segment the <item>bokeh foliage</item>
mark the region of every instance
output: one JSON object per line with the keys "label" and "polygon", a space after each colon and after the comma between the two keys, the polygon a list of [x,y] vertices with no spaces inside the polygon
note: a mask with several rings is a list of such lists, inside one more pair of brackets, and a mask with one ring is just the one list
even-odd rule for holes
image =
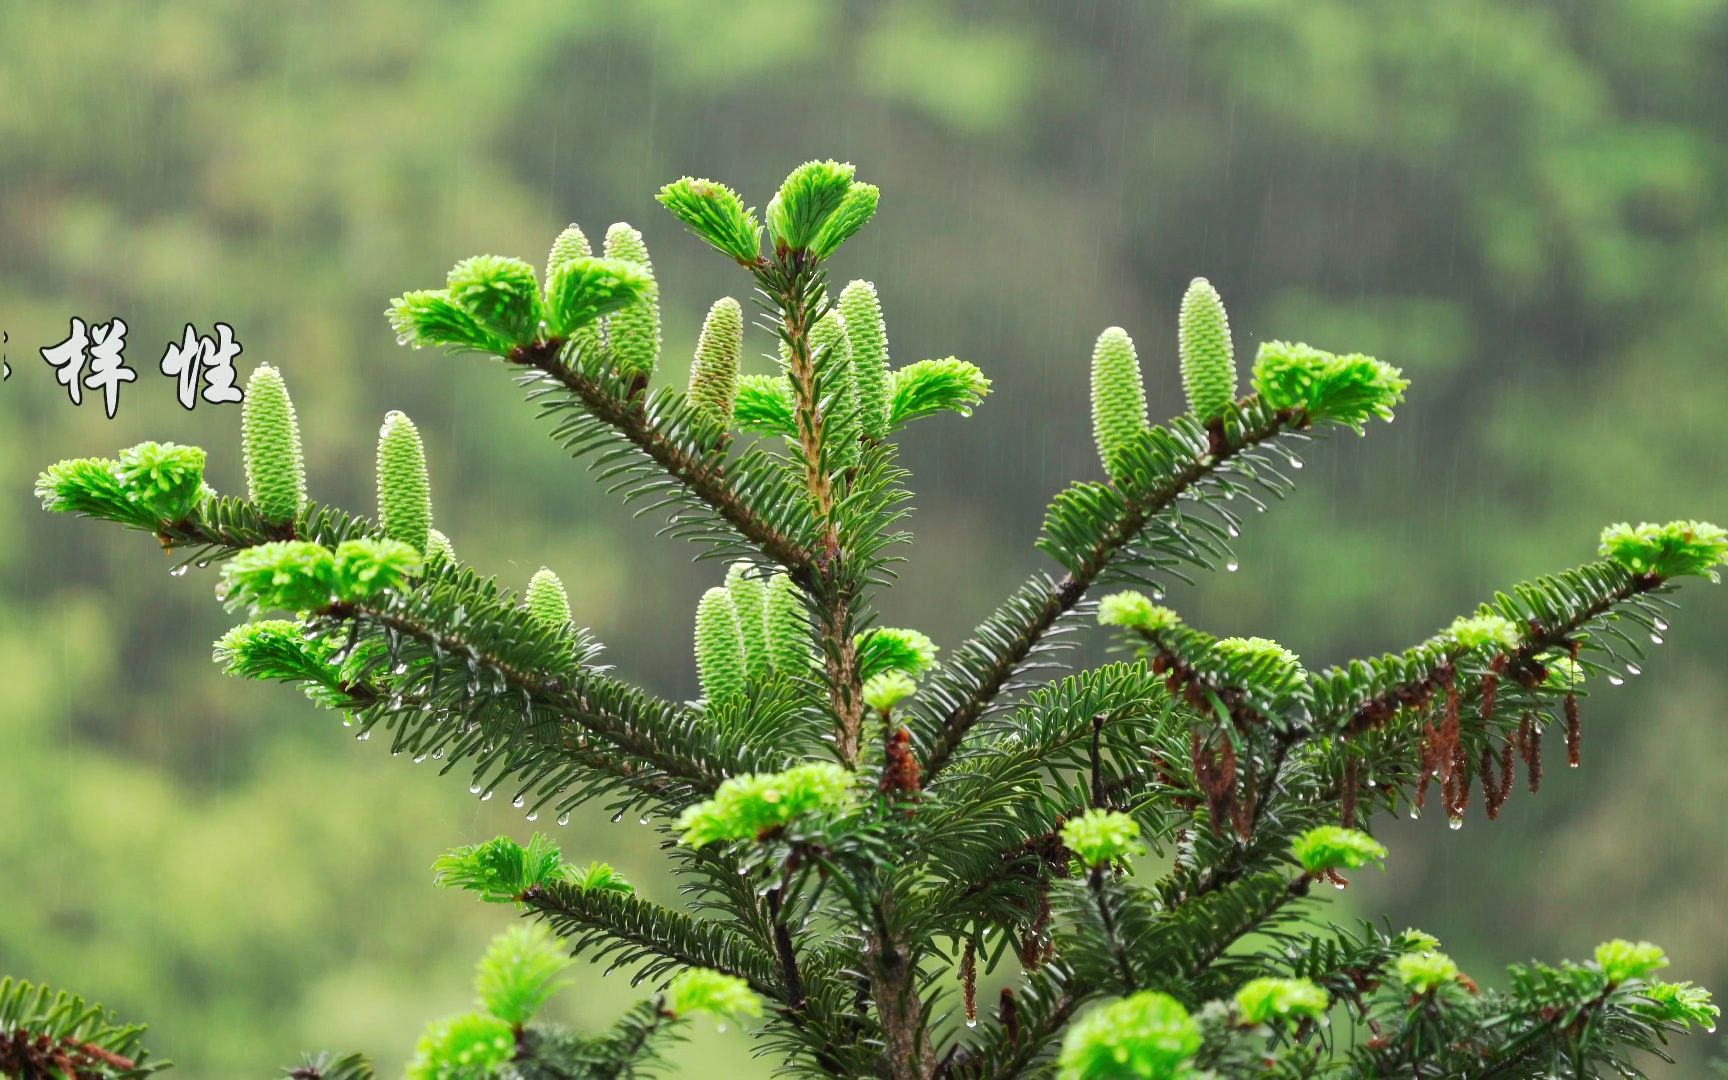
{"label": "bokeh foliage", "polygon": [[[696,691],[677,624],[716,578],[586,485],[488,373],[396,348],[380,310],[402,280],[434,279],[455,256],[483,248],[529,257],[568,219],[597,237],[622,218],[645,230],[661,284],[668,358],[690,356],[703,312],[734,280],[649,201],[662,179],[697,169],[760,191],[812,154],[843,153],[892,194],[842,261],[880,283],[898,357],[957,351],[989,368],[996,392],[971,424],[910,433],[922,543],[887,619],[953,642],[1038,559],[1030,545],[1044,500],[1066,478],[1093,472],[1084,370],[1097,330],[1119,323],[1140,343],[1154,419],[1181,407],[1173,300],[1196,274],[1225,291],[1244,352],[1272,325],[1397,362],[1415,383],[1399,425],[1315,459],[1279,529],[1250,531],[1239,573],[1208,582],[1182,608],[1222,632],[1261,628],[1317,663],[1413,641],[1492,585],[1590,554],[1597,521],[1724,516],[1728,234],[1728,6],[1718,2],[1310,4],[757,3],[514,4],[345,5],[340,14],[245,4],[65,6],[26,1],[0,11],[0,321],[14,373],[0,397],[0,755],[0,971],[66,983],[154,1026],[153,1044],[191,1076],[259,1075],[310,1046],[356,1047],[398,1061],[425,1018],[463,1007],[470,967],[497,916],[428,889],[433,854],[523,822],[342,733],[290,692],[266,693],[199,668],[225,622],[191,581],[137,573],[140,542],[38,512],[29,482],[48,461],[159,436],[211,447],[213,483],[241,488],[236,415],[214,405],[183,413],[153,361],[186,323],[232,322],[252,364],[275,363],[294,384],[314,497],[366,506],[371,441],[386,408],[405,409],[425,432],[444,531],[479,568],[524,581],[542,561],[562,573],[576,610],[632,675],[671,695]],[[1728,884],[1720,800],[1728,602],[1700,589],[1663,667],[1674,692],[1630,686],[1598,695],[1584,763],[1487,827],[1451,834],[1432,819],[1386,833],[1404,872],[1363,880],[1364,905],[1435,930],[1464,968],[1512,954],[1580,955],[1599,939],[1633,933],[1663,942],[1705,986],[1728,984],[1728,942],[1715,903]],[[70,316],[126,318],[136,383],[123,390],[118,420],[70,405],[33,349],[62,339]],[[674,899],[605,819],[589,815],[560,833],[571,857],[609,859],[650,894]],[[563,997],[582,1019],[610,1018],[621,995],[590,978]],[[735,1063],[733,1076],[761,1075],[738,1042],[703,1036],[684,1059]],[[772,344],[747,326],[744,350],[747,360]]]}

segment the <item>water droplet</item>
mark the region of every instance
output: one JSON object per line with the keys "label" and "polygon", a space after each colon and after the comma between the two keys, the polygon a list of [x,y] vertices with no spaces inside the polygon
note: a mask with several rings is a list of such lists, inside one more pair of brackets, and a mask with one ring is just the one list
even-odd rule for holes
{"label": "water droplet", "polygon": [[1334,881],[1334,889],[1341,891],[1347,888],[1348,882],[1341,878]]}
{"label": "water droplet", "polygon": [[1654,628],[1658,631],[1667,631],[1669,628],[1669,624],[1664,620],[1660,618],[1653,619]]}
{"label": "water droplet", "polygon": [[560,813],[557,819],[557,824],[561,826],[568,826],[571,816],[570,812],[566,811],[567,812]]}
{"label": "water droplet", "polygon": [[174,567],[170,571],[170,576],[176,578],[185,576],[189,568],[185,563]]}
{"label": "water droplet", "polygon": [[969,1028],[976,1028],[979,1022],[974,1018],[968,1018],[965,1025]]}
{"label": "water droplet", "polygon": [[1460,830],[1463,826],[1464,822],[1462,817],[1449,817],[1448,825],[1451,830],[1456,831]]}
{"label": "water droplet", "polygon": [[1377,781],[1373,777],[1369,777],[1366,781],[1367,787],[1371,789],[1377,787]]}
{"label": "water droplet", "polygon": [[1635,664],[1630,663],[1626,665],[1626,673],[1630,676],[1639,676],[1642,672],[1641,667]]}
{"label": "water droplet", "polygon": [[395,665],[392,670],[393,674],[400,676],[407,673],[409,667],[408,663],[404,661]]}
{"label": "water droplet", "polygon": [[646,815],[644,815],[639,818],[639,825],[645,826],[649,824],[650,818]]}
{"label": "water droplet", "polygon": [[478,782],[470,785],[469,790],[471,794],[477,795],[481,793],[483,787]]}
{"label": "water droplet", "polygon": [[1650,640],[1653,644],[1660,645],[1664,643],[1664,638],[1658,633],[1653,632],[1649,635]]}
{"label": "water droplet", "polygon": [[368,741],[371,735],[370,729],[359,732],[356,736],[356,740],[361,742]]}
{"label": "water droplet", "polygon": [[512,803],[514,808],[522,808],[525,804],[525,795],[520,794],[515,797]]}
{"label": "water droplet", "polygon": [[718,1033],[725,1033],[727,1030],[727,1025],[723,1023],[716,1024],[716,1029]]}
{"label": "water droplet", "polygon": [[1624,679],[1618,675],[1610,674],[1607,679],[1611,685],[1620,686],[1624,684]]}
{"label": "water droplet", "polygon": [[426,753],[422,753],[413,758],[413,764],[419,764],[424,763],[428,756]]}
{"label": "water droplet", "polygon": [[1239,568],[1239,563],[1233,559],[1226,563],[1226,570],[1229,572],[1236,572]]}
{"label": "water droplet", "polygon": [[488,789],[481,796],[481,802],[489,801],[495,793],[493,790]]}
{"label": "water droplet", "polygon": [[526,815],[526,821],[531,822],[537,821],[539,812],[535,811]]}
{"label": "water droplet", "polygon": [[1412,805],[1409,815],[1411,820],[1417,820],[1420,816],[1420,809]]}
{"label": "water droplet", "polygon": [[1573,762],[1569,762],[1569,767],[1574,769],[1579,768],[1581,763],[1576,761],[1571,761]]}
{"label": "water droplet", "polygon": [[1227,535],[1232,538],[1239,537],[1240,531],[1236,525],[1232,524],[1227,527]]}
{"label": "water droplet", "polygon": [[1291,458],[1290,462],[1292,469],[1301,469],[1305,466],[1303,460],[1299,458]]}

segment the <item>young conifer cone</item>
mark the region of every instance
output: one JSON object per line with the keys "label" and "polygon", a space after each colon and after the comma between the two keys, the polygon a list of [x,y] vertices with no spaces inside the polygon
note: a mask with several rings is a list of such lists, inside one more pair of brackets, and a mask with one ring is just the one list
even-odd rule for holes
{"label": "young conifer cone", "polygon": [[1122,480],[1125,469],[1120,457],[1137,438],[1148,430],[1146,395],[1134,343],[1121,327],[1109,327],[1098,337],[1092,357],[1091,394],[1094,435],[1101,461],[1113,480]]}
{"label": "young conifer cone", "polygon": [[841,292],[838,307],[844,320],[858,393],[860,423],[863,435],[870,440],[883,440],[889,434],[889,352],[884,320],[875,286],[868,281],[854,280]]}
{"label": "young conifer cone", "polygon": [[767,583],[765,611],[768,648],[774,672],[783,677],[796,677],[806,672],[810,666],[809,627],[802,597],[797,585],[786,574],[774,574]]}
{"label": "young conifer cone", "polygon": [[306,483],[302,449],[295,409],[279,371],[270,365],[260,365],[249,379],[242,412],[242,439],[249,498],[265,521],[275,523],[295,521],[306,500]]}
{"label": "young conifer cone", "polygon": [[380,525],[387,537],[406,543],[423,553],[427,550],[432,514],[429,480],[423,444],[417,429],[407,415],[393,410],[386,417],[380,433],[377,451],[377,478]]}
{"label": "young conifer cone", "polygon": [[730,424],[738,385],[743,331],[743,316],[741,305],[732,297],[723,297],[712,305],[703,323],[689,379],[688,394],[692,404],[723,430]]}
{"label": "young conifer cone", "polygon": [[[549,300],[555,273],[573,259],[590,257],[592,253],[590,242],[578,224],[570,223],[556,238],[549,252],[543,284]],[[598,348],[600,341],[600,326],[597,321],[578,327],[570,333],[569,340],[580,356],[590,354]]]}
{"label": "young conifer cone", "polygon": [[542,624],[562,630],[571,627],[571,609],[566,591],[557,575],[548,568],[542,567],[531,578],[524,595],[524,602],[527,612]]}
{"label": "young conifer cone", "polygon": [[[650,376],[656,367],[661,347],[661,320],[657,287],[652,285],[641,298],[610,316],[607,323],[613,357],[621,374],[644,378]],[[637,266],[653,282],[653,271],[648,252],[641,233],[626,223],[620,221],[608,228],[603,251],[604,257],[617,259]]]}
{"label": "young conifer cone", "polygon": [[768,646],[766,624],[767,586],[761,578],[748,576],[750,564],[740,561],[730,566],[726,579],[726,587],[731,597],[739,626],[748,680],[753,683],[760,683],[768,677],[772,664]]}
{"label": "young conifer cone", "polygon": [[699,677],[705,699],[712,707],[744,692],[746,684],[746,671],[743,640],[731,593],[723,586],[705,591],[698,605],[695,628],[695,643]]}
{"label": "young conifer cone", "polygon": [[830,399],[824,406],[824,450],[829,469],[836,470],[851,468],[858,463],[860,434],[859,391],[844,319],[836,308],[816,322],[809,334],[810,347],[822,373],[823,394]]}
{"label": "young conifer cone", "polygon": [[1181,373],[1189,408],[1196,418],[1204,422],[1218,417],[1235,400],[1237,380],[1227,314],[1219,293],[1205,278],[1195,278],[1184,295],[1179,314],[1179,352]]}

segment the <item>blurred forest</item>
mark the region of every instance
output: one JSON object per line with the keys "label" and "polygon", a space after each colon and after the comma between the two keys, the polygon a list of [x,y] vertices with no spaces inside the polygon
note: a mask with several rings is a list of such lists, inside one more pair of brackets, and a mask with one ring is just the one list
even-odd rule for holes
{"label": "blurred forest", "polygon": [[[172,580],[151,539],[41,513],[29,489],[46,463],[160,437],[206,445],[218,487],[240,490],[237,408],[181,409],[155,361],[186,324],[232,323],[245,349],[239,365],[278,364],[297,395],[315,498],[370,510],[372,440],[387,408],[415,416],[430,446],[438,522],[466,560],[517,585],[548,563],[623,673],[670,695],[695,692],[688,628],[697,596],[720,572],[631,518],[544,438],[507,376],[483,362],[399,349],[382,314],[387,299],[481,250],[539,260],[560,226],[631,220],[652,246],[667,316],[665,378],[681,380],[703,311],[747,282],[651,203],[657,186],[686,172],[727,180],[760,206],[790,166],[814,156],[845,158],[885,191],[881,212],[834,269],[879,282],[897,360],[956,354],[983,366],[996,391],[972,419],[928,422],[907,434],[919,543],[885,612],[951,646],[1042,558],[1031,547],[1046,499],[1069,479],[1098,473],[1087,418],[1087,354],[1099,329],[1120,323],[1139,341],[1157,417],[1176,412],[1175,308],[1189,277],[1208,275],[1228,302],[1241,356],[1269,337],[1376,354],[1414,381],[1398,424],[1314,447],[1296,494],[1243,538],[1241,566],[1177,597],[1196,626],[1278,637],[1314,665],[1414,643],[1504,585],[1589,558],[1606,521],[1727,516],[1728,4],[1718,0],[1139,3],[799,2],[160,4],[19,2],[0,5],[0,321],[12,374],[0,397],[0,971],[70,985],[153,1027],[152,1043],[190,1078],[266,1076],[307,1048],[365,1049],[396,1069],[425,1021],[466,1007],[471,961],[510,915],[431,888],[430,861],[447,846],[532,829],[507,807],[352,738],[294,693],[226,680],[209,662],[209,643],[228,626],[205,573]],[[1539,797],[1516,795],[1499,823],[1382,822],[1393,858],[1330,907],[1338,919],[1379,912],[1434,932],[1469,971],[1491,982],[1510,959],[1579,956],[1607,936],[1649,937],[1678,958],[1672,974],[1728,992],[1727,591],[1697,589],[1643,677],[1586,701],[1583,768],[1555,768]],[[132,383],[109,422],[96,395],[75,409],[35,350],[63,339],[72,316],[126,319]],[[556,832],[571,859],[609,859],[654,897],[675,902],[644,829],[592,810]],[[678,1058],[711,1077],[768,1075],[740,1036],[704,1030]],[[599,1024],[639,992],[588,971],[560,1005],[568,1020]],[[1713,1049],[1701,1036],[1683,1050],[1692,1072]]]}

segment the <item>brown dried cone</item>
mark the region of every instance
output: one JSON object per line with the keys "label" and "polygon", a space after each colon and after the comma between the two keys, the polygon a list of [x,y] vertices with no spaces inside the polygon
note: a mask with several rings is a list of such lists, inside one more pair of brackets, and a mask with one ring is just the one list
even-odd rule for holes
{"label": "brown dried cone", "polygon": [[916,795],[921,789],[920,767],[912,749],[910,731],[902,726],[888,738],[885,750],[886,760],[879,788],[885,793]]}
{"label": "brown dried cone", "polygon": [[959,976],[963,990],[965,1014],[968,1022],[975,1023],[977,1018],[977,1010],[976,993],[977,989],[976,950],[974,942],[969,939],[965,945],[959,971]]}

